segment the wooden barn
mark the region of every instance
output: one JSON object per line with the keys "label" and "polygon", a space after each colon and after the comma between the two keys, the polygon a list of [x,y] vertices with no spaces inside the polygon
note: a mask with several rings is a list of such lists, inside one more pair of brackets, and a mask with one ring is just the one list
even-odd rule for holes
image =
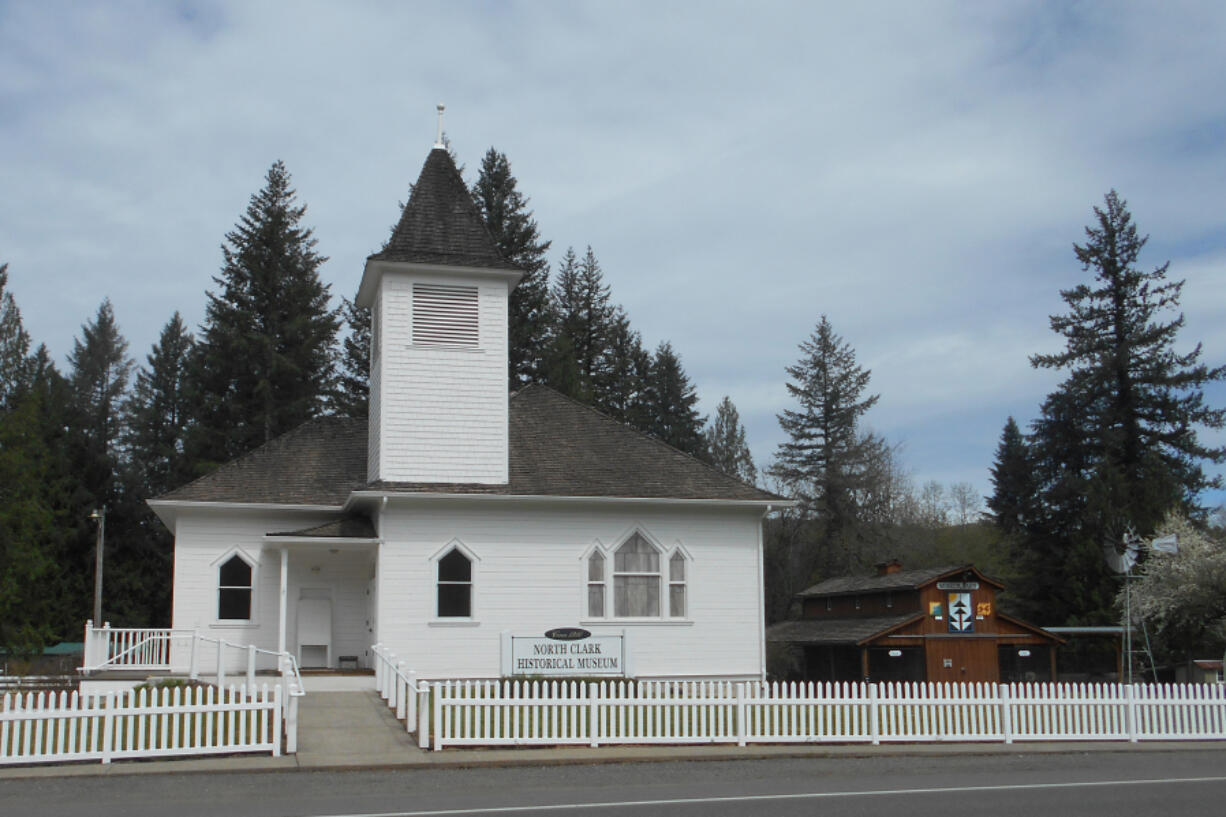
{"label": "wooden barn", "polygon": [[803,653],[802,670],[806,681],[860,681],[1000,682],[1049,681],[1056,679],[1056,647],[1064,641],[1041,628],[997,611],[996,595],[1004,586],[969,565],[906,570],[896,560],[878,565],[877,575],[831,578],[800,592],[801,618],[775,624],[767,630],[768,642],[796,645]]}

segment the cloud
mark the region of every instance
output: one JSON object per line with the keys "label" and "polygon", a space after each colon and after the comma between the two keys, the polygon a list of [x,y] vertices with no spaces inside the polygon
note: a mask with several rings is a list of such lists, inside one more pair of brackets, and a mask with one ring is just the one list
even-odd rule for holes
{"label": "cloud", "polygon": [[1186,340],[1204,339],[1207,360],[1222,363],[1226,103],[1212,83],[1226,72],[1224,9],[1215,4],[905,3],[833,6],[778,3],[640,3],[130,3],[75,6],[73,15],[37,2],[0,5],[0,159],[0,257],[11,262],[11,284],[32,334],[62,357],[80,325],[108,295],[138,359],[175,309],[197,324],[224,239],[274,159],[286,160],[328,263],[323,270],[336,296],[353,294],[365,256],[381,244],[433,139],[435,102],[447,103],[447,133],[472,174],[490,144],[507,153],[556,258],[569,245],[594,247],[614,291],[649,344],[671,339],[710,410],[725,393],[738,404],[758,459],[768,458],[780,436],[773,416],[787,404],[784,369],[823,313],[856,348],[883,399],[870,419],[877,431],[906,442],[905,458],[920,476],[985,485],[992,447],[1007,414],[1028,422],[1057,377],[1030,369],[1027,355],[1059,348],[1046,317],[1063,309],[1058,292],[1084,278],[1070,251],[1104,192],[1116,186],[1151,239],[1145,262],[1172,261],[1172,275],[1185,277]]}

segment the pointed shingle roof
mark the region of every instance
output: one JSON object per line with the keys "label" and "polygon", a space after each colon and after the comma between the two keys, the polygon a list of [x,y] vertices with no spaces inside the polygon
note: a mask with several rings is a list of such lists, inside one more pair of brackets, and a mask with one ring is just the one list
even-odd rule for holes
{"label": "pointed shingle roof", "polygon": [[509,404],[509,482],[505,484],[409,483],[366,482],[367,420],[323,418],[313,420],[195,481],[158,498],[171,501],[343,505],[352,490],[404,492],[584,497],[653,498],[777,502],[781,498],[730,476],[713,467],[544,386],[532,385],[512,394]]}
{"label": "pointed shingle roof", "polygon": [[503,258],[487,228],[481,215],[447,150],[436,148],[430,151],[414,188],[388,243],[381,251],[370,256],[370,260],[419,263],[513,270],[515,265]]}

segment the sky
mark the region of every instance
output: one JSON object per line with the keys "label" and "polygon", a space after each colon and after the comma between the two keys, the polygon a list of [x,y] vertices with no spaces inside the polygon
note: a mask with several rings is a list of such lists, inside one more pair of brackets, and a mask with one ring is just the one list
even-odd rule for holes
{"label": "sky", "polygon": [[[356,291],[366,256],[381,247],[435,139],[436,103],[446,104],[445,130],[470,182],[490,146],[506,154],[556,262],[568,246],[594,248],[607,282],[650,348],[667,339],[679,354],[709,415],[726,394],[740,411],[756,461],[766,466],[783,438],[775,416],[790,405],[785,370],[824,314],[872,373],[870,427],[893,442],[914,481],[967,482],[989,494],[989,469],[1007,416],[1026,426],[1063,376],[1029,366],[1029,355],[1063,348],[1047,319],[1066,310],[1059,292],[1089,279],[1072,254],[1107,191],[1117,189],[1149,242],[1140,259],[1146,270],[1170,261],[1170,277],[1183,280],[1181,352],[1202,343],[1208,364],[1226,361],[1226,4],[1091,2],[437,2],[0,2],[0,254],[28,331],[62,362],[104,298],[110,298],[133,357],[141,362],[175,310],[197,327],[221,260],[220,246],[275,160],[284,159],[326,262],[321,273],[337,300]],[[1206,390],[1211,405],[1226,406],[1226,385]],[[1206,432],[1203,441],[1226,445],[1226,433]]]}

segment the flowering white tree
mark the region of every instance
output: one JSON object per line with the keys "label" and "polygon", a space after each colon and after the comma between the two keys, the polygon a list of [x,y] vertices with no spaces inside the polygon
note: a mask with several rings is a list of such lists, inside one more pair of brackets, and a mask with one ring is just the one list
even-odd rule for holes
{"label": "flowering white tree", "polygon": [[[1131,600],[1134,616],[1146,622],[1159,643],[1154,645],[1164,652],[1185,655],[1190,651],[1217,656],[1226,644],[1226,538],[1221,531],[1198,528],[1180,514],[1169,514],[1155,533],[1156,537],[1177,535],[1178,553],[1151,552],[1132,587]],[[1122,608],[1124,603],[1122,591],[1116,602]]]}

